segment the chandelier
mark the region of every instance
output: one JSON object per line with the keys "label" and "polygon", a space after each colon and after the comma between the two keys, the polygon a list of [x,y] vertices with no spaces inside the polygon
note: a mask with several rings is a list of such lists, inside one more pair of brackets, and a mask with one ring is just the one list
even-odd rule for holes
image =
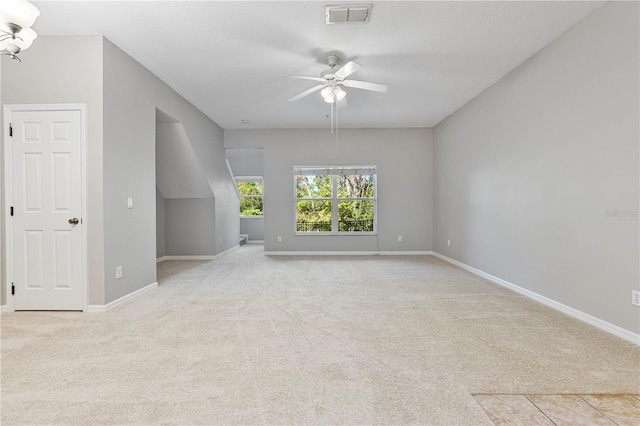
{"label": "chandelier", "polygon": [[31,27],[40,13],[38,9],[26,0],[2,0],[0,3],[0,55],[6,55],[19,62],[20,58],[17,56],[19,52],[30,47],[33,41],[37,36],[36,32]]}

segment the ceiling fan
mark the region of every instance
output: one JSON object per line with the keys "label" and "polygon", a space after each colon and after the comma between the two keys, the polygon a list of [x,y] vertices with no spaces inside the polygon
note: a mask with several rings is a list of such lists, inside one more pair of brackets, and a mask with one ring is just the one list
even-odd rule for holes
{"label": "ceiling fan", "polygon": [[352,61],[348,62],[340,68],[335,69],[340,59],[337,55],[331,55],[327,57],[327,62],[330,68],[322,72],[319,77],[300,76],[290,75],[288,77],[293,78],[311,80],[321,83],[289,99],[289,102],[293,102],[319,90],[325,102],[330,103],[344,103],[346,93],[341,86],[366,90],[384,93],[388,91],[388,85],[347,79],[347,77],[361,69],[362,65]]}

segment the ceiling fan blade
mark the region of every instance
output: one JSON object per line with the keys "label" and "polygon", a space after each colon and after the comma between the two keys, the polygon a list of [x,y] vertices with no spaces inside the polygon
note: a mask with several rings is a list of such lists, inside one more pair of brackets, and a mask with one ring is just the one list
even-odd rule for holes
{"label": "ceiling fan blade", "polygon": [[321,78],[317,77],[302,76],[290,75],[285,75],[285,77],[287,77],[297,79],[302,79],[316,81],[321,82],[325,82],[325,80]]}
{"label": "ceiling fan blade", "polygon": [[347,63],[334,73],[335,76],[340,78],[343,79],[354,73],[362,68],[362,65],[352,61],[347,62]]}
{"label": "ceiling fan blade", "polygon": [[388,85],[361,81],[353,80],[345,80],[341,83],[346,87],[354,88],[373,91],[380,92],[384,93],[388,91],[389,87]]}
{"label": "ceiling fan blade", "polygon": [[289,102],[293,102],[298,100],[312,93],[321,89],[326,86],[324,84],[320,84],[309,89],[293,97],[288,100]]}

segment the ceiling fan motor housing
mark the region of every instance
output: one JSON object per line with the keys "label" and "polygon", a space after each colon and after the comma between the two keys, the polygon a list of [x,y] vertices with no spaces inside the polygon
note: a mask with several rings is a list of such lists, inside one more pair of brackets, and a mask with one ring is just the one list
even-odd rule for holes
{"label": "ceiling fan motor housing", "polygon": [[321,77],[325,79],[328,83],[335,82],[338,80],[334,74],[334,70],[338,63],[340,62],[340,58],[336,55],[330,55],[326,57],[328,65],[331,67],[321,72]]}
{"label": "ceiling fan motor housing", "polygon": [[340,61],[340,58],[336,55],[330,55],[326,57],[328,65],[331,67],[332,70]]}

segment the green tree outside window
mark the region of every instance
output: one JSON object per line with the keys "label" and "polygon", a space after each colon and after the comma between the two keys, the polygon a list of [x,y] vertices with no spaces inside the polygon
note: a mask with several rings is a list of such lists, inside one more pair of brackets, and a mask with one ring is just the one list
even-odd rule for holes
{"label": "green tree outside window", "polygon": [[264,185],[262,181],[238,181],[237,186],[241,197],[240,202],[240,216],[263,216],[263,205]]}
{"label": "green tree outside window", "polygon": [[338,173],[328,169],[329,173],[323,174],[317,173],[313,174],[301,169],[295,176],[296,192],[296,232],[339,233],[368,232],[375,232],[375,185],[376,177],[375,173]]}

